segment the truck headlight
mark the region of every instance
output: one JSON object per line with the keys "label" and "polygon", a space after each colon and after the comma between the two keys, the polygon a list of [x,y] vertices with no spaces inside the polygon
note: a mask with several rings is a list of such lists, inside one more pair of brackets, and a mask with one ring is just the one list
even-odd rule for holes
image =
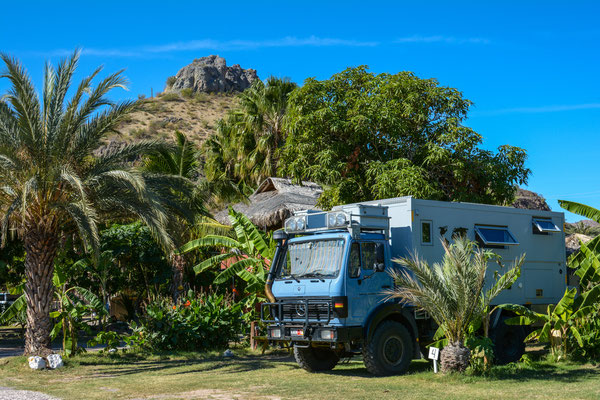
{"label": "truck headlight", "polygon": [[334,339],[334,337],[335,335],[333,330],[322,330],[321,333],[321,339],[330,340]]}
{"label": "truck headlight", "polygon": [[281,329],[277,328],[270,330],[270,336],[273,338],[281,338]]}

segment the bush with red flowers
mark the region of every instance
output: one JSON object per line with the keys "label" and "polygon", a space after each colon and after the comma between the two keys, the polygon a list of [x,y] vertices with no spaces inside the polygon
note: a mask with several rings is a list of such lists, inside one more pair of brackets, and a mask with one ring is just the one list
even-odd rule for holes
{"label": "bush with red flowers", "polygon": [[238,333],[242,331],[242,313],[240,304],[234,302],[232,298],[212,293],[203,293],[196,295],[190,291],[180,304],[175,305],[170,299],[165,298],[154,301],[147,306],[145,315],[141,317],[139,323],[131,322],[133,333],[128,339],[129,345],[140,350],[149,351],[181,350],[196,351],[227,348],[230,341],[238,341]]}

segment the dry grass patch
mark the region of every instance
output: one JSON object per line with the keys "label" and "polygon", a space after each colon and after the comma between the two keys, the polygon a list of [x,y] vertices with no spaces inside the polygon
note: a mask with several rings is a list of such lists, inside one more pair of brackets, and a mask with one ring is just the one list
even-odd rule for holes
{"label": "dry grass patch", "polygon": [[600,397],[600,370],[593,365],[582,364],[536,362],[528,365],[518,364],[494,368],[491,377],[476,377],[464,375],[434,375],[428,361],[414,361],[407,375],[381,378],[370,376],[359,359],[353,359],[328,373],[311,374],[299,369],[287,352],[273,352],[263,355],[239,349],[234,351],[237,356],[231,359],[221,357],[219,353],[200,354],[194,353],[183,353],[158,356],[145,356],[134,354],[107,356],[89,353],[68,360],[65,368],[54,371],[30,371],[23,357],[16,357],[0,367],[0,386],[39,391],[65,399],[177,399],[181,398],[248,399],[375,399],[379,400],[436,398],[441,399],[555,399],[559,398],[580,399],[596,399]]}

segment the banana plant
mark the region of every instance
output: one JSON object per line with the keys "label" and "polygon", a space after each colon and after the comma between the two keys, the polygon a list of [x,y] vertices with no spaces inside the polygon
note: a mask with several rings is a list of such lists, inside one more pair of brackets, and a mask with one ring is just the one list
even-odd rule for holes
{"label": "banana plant", "polygon": [[[525,342],[536,339],[541,342],[550,342],[552,354],[557,355],[561,350],[564,357],[569,355],[568,342],[567,338],[569,334],[573,336],[579,346],[583,346],[582,338],[579,330],[581,321],[595,310],[595,303],[600,295],[600,285],[596,285],[576,298],[577,288],[567,288],[558,304],[548,306],[546,314],[535,312],[524,306],[511,304],[503,304],[498,307],[514,313],[518,316],[510,318],[505,321],[508,325],[524,325],[541,324],[540,328],[536,329],[525,338]],[[560,340],[553,340],[557,335]]]}
{"label": "banana plant", "polygon": [[[100,288],[102,300],[102,304],[109,304],[109,300],[108,285],[111,278],[111,266],[115,264],[116,260],[112,251],[104,251],[96,257],[83,258],[74,263],[74,267],[77,266],[87,271],[94,279],[98,281]],[[104,327],[106,325],[108,314],[108,312],[102,315],[102,321]]]}
{"label": "banana plant", "polygon": [[[52,281],[54,286],[54,298],[59,305],[59,309],[51,312],[49,316],[57,321],[53,327],[51,334],[51,339],[55,339],[62,330],[63,336],[62,344],[64,355],[69,356],[77,353],[78,349],[77,345],[78,333],[80,329],[89,329],[88,325],[83,322],[84,317],[95,313],[99,316],[103,316],[106,311],[100,299],[87,289],[77,286],[71,287],[67,287],[67,282],[66,275],[60,265],[56,265]],[[0,316],[0,323],[5,324],[17,322],[21,318],[26,318],[27,303],[24,293],[8,308]]]}
{"label": "banana plant", "polygon": [[212,268],[219,268],[223,265],[229,266],[218,274],[214,280],[214,284],[222,284],[237,276],[247,283],[246,292],[253,298],[253,302],[264,300],[264,287],[268,268],[275,251],[275,243],[271,236],[260,231],[245,215],[229,208],[229,218],[233,227],[234,238],[222,235],[207,235],[198,239],[190,241],[179,249],[180,254],[203,248],[212,248],[217,247],[223,249],[222,253],[209,258],[194,267],[194,271],[198,274]]}
{"label": "banana plant", "polygon": [[583,256],[574,258],[572,263],[570,259],[569,267],[576,268],[575,275],[579,277],[580,281],[579,283],[581,288],[586,289],[592,288],[594,284],[600,283],[600,254],[595,252],[586,244],[580,241],[580,254]]}
{"label": "banana plant", "polygon": [[67,287],[67,278],[62,268],[56,266],[53,278],[53,282],[55,289],[55,297],[60,307],[59,309],[50,313],[50,317],[58,320],[51,332],[51,338],[55,339],[62,330],[63,337],[62,342],[64,355],[68,356],[76,354],[79,349],[77,341],[79,329],[89,331],[89,326],[83,321],[84,317],[95,313],[100,318],[106,314],[106,310],[102,302],[97,296],[87,289],[77,286]]}
{"label": "banana plant", "polygon": [[[590,282],[600,282],[600,274],[598,274],[598,267],[595,265],[593,269],[589,269],[591,261],[590,255],[595,255],[592,258],[598,259],[600,255],[600,234],[584,245],[580,240],[581,247],[581,251],[575,253],[570,256],[568,262],[569,267],[578,270],[576,273],[580,278],[585,274],[584,282],[581,283],[582,288],[585,290]],[[593,220],[600,223],[600,210],[584,204],[565,200],[558,200],[560,206],[568,211]]]}

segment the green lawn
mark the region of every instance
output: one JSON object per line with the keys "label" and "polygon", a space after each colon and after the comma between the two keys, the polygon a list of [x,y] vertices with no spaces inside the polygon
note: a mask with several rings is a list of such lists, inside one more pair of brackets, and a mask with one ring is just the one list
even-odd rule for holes
{"label": "green lawn", "polygon": [[0,386],[39,391],[66,399],[330,399],[458,399],[600,399],[600,369],[591,365],[540,362],[530,366],[519,364],[494,368],[492,377],[486,378],[456,375],[434,375],[427,361],[413,361],[409,374],[402,376],[379,378],[369,376],[358,358],[340,366],[330,373],[311,374],[299,369],[286,352],[274,352],[264,355],[236,349],[237,357],[227,360],[216,354],[185,354],[145,357],[131,354],[112,357],[89,353],[78,356],[68,361],[65,368],[53,371],[31,371],[27,365],[25,356],[0,360]]}

